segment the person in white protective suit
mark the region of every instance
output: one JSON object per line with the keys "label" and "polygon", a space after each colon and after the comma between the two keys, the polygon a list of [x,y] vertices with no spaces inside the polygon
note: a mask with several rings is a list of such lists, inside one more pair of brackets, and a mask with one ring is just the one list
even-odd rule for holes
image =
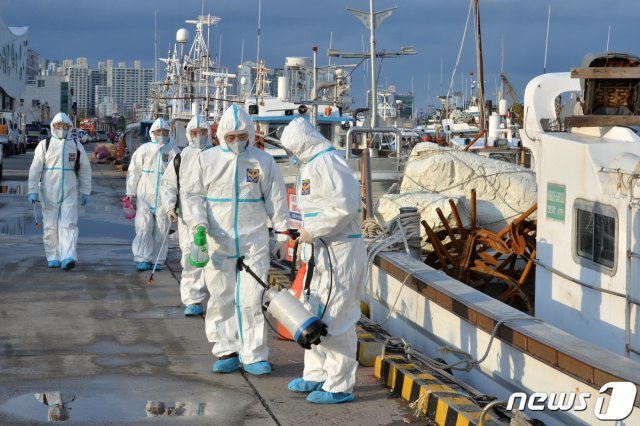
{"label": "person in white protective suit", "polygon": [[30,203],[41,201],[43,217],[43,241],[49,268],[61,267],[65,270],[73,269],[78,258],[76,250],[78,235],[78,197],[82,207],[87,205],[91,191],[91,167],[84,148],[69,135],[72,123],[66,113],[57,113],[50,124],[51,138],[40,141],[34,152],[34,157],[30,168],[28,190]]}
{"label": "person in white protective suit", "polygon": [[151,142],[146,143],[139,147],[132,155],[127,174],[126,189],[126,196],[132,200],[137,198],[135,224],[136,235],[133,241],[132,248],[133,255],[139,271],[145,271],[153,268],[152,262],[158,259],[154,269],[159,272],[166,259],[169,244],[163,243],[171,225],[166,214],[158,214],[161,178],[168,165],[180,151],[170,140],[170,122],[162,118],[158,118],[151,126],[150,131]]}
{"label": "person in white protective suit", "polygon": [[281,137],[281,142],[288,151],[292,164],[300,166],[296,186],[296,201],[303,218],[299,239],[302,261],[309,259],[314,248],[315,270],[310,286],[309,299],[303,291],[301,297],[311,311],[319,316],[328,325],[328,334],[321,343],[305,351],[303,377],[294,380],[288,384],[289,390],[296,392],[310,392],[306,400],[315,403],[335,403],[348,402],[354,399],[353,393],[357,364],[356,354],[357,342],[355,327],[360,315],[360,301],[366,278],[367,255],[361,233],[360,202],[360,186],[352,170],[345,160],[321,134],[305,118],[297,118],[286,127]]}
{"label": "person in white protective suit", "polygon": [[180,285],[181,298],[186,307],[184,312],[186,316],[197,316],[203,313],[202,303],[206,296],[203,269],[191,265],[188,260],[191,246],[194,236],[192,231],[194,223],[190,227],[184,220],[183,205],[186,201],[185,190],[190,180],[196,178],[198,156],[205,150],[212,148],[210,123],[202,117],[196,115],[188,123],[186,129],[186,135],[189,145],[180,152],[166,170],[161,181],[161,203],[163,211],[171,222],[178,221],[179,242],[182,253],[181,261],[182,271]]}
{"label": "person in white protective suit", "polygon": [[[256,375],[269,374],[272,368],[268,362],[267,325],[261,309],[262,287],[245,271],[238,271],[237,264],[239,257],[244,256],[247,264],[261,279],[266,280],[270,263],[268,218],[276,230],[287,230],[289,226],[284,179],[273,157],[252,145],[254,140],[254,129],[249,115],[240,107],[233,105],[224,112],[217,129],[217,135],[221,145],[203,152],[198,159],[199,166],[198,179],[193,180],[185,210],[187,223],[208,228],[210,261],[204,269],[205,280],[210,296],[207,306],[205,325],[208,340],[214,343],[212,353],[219,358],[211,367],[214,373],[228,373],[238,370],[241,362],[245,372]],[[274,250],[283,253],[287,237],[278,234],[278,243]]]}

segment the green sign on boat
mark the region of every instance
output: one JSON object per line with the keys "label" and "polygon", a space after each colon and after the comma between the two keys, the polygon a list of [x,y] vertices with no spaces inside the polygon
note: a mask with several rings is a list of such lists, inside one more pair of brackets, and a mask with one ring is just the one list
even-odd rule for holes
{"label": "green sign on boat", "polygon": [[547,186],[547,203],[546,216],[547,218],[564,222],[565,218],[566,187],[563,185],[548,183]]}

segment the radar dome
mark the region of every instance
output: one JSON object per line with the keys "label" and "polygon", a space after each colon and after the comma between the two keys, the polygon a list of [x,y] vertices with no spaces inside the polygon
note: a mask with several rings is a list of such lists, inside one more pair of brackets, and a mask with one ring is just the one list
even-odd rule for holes
{"label": "radar dome", "polygon": [[189,40],[189,34],[188,30],[182,28],[177,31],[176,36],[176,42],[179,43],[187,43]]}

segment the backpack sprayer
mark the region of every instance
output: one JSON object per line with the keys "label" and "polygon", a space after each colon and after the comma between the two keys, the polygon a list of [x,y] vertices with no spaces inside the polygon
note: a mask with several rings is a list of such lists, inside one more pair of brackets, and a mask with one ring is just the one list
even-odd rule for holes
{"label": "backpack sprayer", "polygon": [[[240,271],[245,271],[255,279],[264,289],[262,298],[263,304],[263,310],[270,314],[293,336],[293,340],[305,349],[310,349],[312,345],[316,345],[320,343],[322,337],[327,335],[327,325],[317,316],[313,314],[305,307],[303,303],[286,289],[279,290],[275,287],[271,287],[260,278],[245,262],[245,256],[238,258],[237,267]],[[290,230],[276,233],[289,235],[290,237],[295,238],[298,230]],[[311,280],[307,275],[307,281]]]}

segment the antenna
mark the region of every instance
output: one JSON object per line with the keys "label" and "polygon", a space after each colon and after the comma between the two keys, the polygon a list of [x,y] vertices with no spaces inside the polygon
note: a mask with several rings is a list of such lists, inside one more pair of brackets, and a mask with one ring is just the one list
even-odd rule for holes
{"label": "antenna", "polygon": [[[332,32],[330,32],[330,34],[329,49],[333,48],[332,47]],[[329,65],[331,65],[331,56],[329,56]]]}
{"label": "antenna", "polygon": [[157,27],[157,13],[158,12],[154,11],[154,81],[158,81],[158,48]]}
{"label": "antenna", "polygon": [[258,14],[258,18],[257,39],[257,56],[256,63],[259,67],[260,53],[260,48],[261,18],[261,6],[262,0],[259,0]]}
{"label": "antenna", "polygon": [[550,19],[551,7],[549,3],[548,10],[548,18],[546,34],[545,46],[544,59],[543,74],[546,74],[547,61],[548,43],[549,35]]}
{"label": "antenna", "polygon": [[611,27],[609,24],[608,31],[607,41],[606,48],[606,52],[609,52],[610,32],[611,34]]}

